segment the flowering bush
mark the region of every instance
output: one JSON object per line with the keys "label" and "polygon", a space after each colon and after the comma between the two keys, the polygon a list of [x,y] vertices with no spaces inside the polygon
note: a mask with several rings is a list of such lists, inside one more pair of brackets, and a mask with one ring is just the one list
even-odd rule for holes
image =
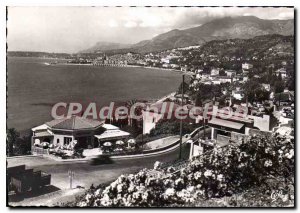
{"label": "flowering bush", "polygon": [[[78,206],[125,206],[132,207],[171,206],[193,205],[200,200],[222,199],[242,192],[246,192],[254,186],[261,187],[266,194],[256,199],[250,196],[255,196],[255,193],[244,193],[242,199],[249,199],[247,206],[274,206],[274,202],[270,202],[272,195],[271,191],[279,187],[271,180],[280,178],[283,182],[293,186],[294,178],[294,140],[275,134],[272,138],[268,138],[261,136],[254,136],[249,141],[238,146],[229,145],[221,148],[216,148],[199,156],[185,164],[181,169],[172,166],[163,170],[161,162],[156,162],[154,168],[156,173],[162,172],[162,175],[156,176],[149,170],[142,170],[136,174],[122,175],[116,180],[106,187],[99,188],[95,191],[89,192],[80,201],[75,204]],[[281,205],[289,205],[293,199],[291,191],[283,189],[281,194],[276,198]],[[233,200],[224,202],[224,206],[243,206],[242,201]],[[250,203],[252,199],[256,201],[255,205]]]}

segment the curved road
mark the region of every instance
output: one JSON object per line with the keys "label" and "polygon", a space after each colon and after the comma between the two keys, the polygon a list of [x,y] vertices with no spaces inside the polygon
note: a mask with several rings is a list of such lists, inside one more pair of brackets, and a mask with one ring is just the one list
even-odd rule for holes
{"label": "curved road", "polygon": [[[114,180],[122,174],[128,174],[135,173],[144,168],[153,168],[153,166],[156,161],[165,162],[171,162],[178,159],[179,151],[179,147],[169,152],[152,156],[144,156],[140,158],[130,159],[115,159],[113,164],[91,165],[89,161],[73,162],[61,162],[39,156],[35,157],[8,158],[8,167],[25,164],[27,168],[32,168],[36,170],[41,170],[51,174],[52,178],[51,180],[52,188],[38,195],[30,195],[25,198],[21,198],[19,202],[14,202],[13,205],[35,205],[38,203],[40,206],[44,202],[54,204],[58,201],[74,200],[74,195],[83,192],[83,190],[79,191],[73,191],[79,187],[88,188],[93,184],[96,186],[102,183],[108,183]],[[188,144],[183,144],[183,158],[188,159],[190,149]],[[68,173],[69,169],[74,172],[73,190],[70,191],[70,185]],[[201,131],[199,136],[202,136]],[[48,194],[52,192],[53,194]],[[194,139],[196,139],[197,135]]]}
{"label": "curved road", "polygon": [[[130,159],[115,159],[113,164],[109,164],[95,165],[91,165],[89,161],[75,162],[61,162],[38,156],[34,157],[14,158],[8,159],[8,167],[24,164],[26,165],[26,168],[32,168],[36,170],[41,170],[51,174],[52,175],[51,184],[60,189],[69,189],[69,182],[68,171],[70,170],[74,171],[75,175],[73,185],[73,187],[81,186],[87,188],[91,186],[91,184],[97,185],[101,183],[105,183],[110,182],[114,180],[122,174],[126,174],[135,173],[144,168],[153,168],[153,166],[156,161],[165,162],[169,162],[173,161],[177,159],[179,154],[179,148],[172,150],[172,151],[154,156],[145,156],[140,158]],[[183,157],[186,158],[188,157],[189,151],[188,145],[184,144],[183,147]]]}

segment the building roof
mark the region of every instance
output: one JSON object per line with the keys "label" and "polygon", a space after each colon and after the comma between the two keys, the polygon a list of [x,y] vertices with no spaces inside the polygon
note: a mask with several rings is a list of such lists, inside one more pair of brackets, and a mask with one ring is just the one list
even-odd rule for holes
{"label": "building roof", "polygon": [[120,130],[106,130],[105,132],[100,135],[95,135],[95,137],[102,140],[107,139],[107,140],[115,138],[114,139],[121,137],[126,137],[130,135],[130,133]]}
{"label": "building roof", "polygon": [[45,130],[47,130],[48,126],[46,124],[42,124],[42,125],[32,128],[32,131]]}
{"label": "building roof", "polygon": [[101,126],[107,130],[114,130],[119,129],[119,127],[109,124],[103,124],[103,126]]}
{"label": "building roof", "polygon": [[275,94],[275,98],[278,102],[279,100],[282,101],[294,101],[294,91],[286,91],[288,92],[284,92]]}
{"label": "building roof", "polygon": [[212,119],[207,123],[216,125],[230,128],[239,130],[240,129],[245,125],[240,123],[239,123],[226,120],[215,118]]}
{"label": "building roof", "polygon": [[45,130],[43,131],[36,132],[34,136],[37,137],[54,136],[52,135],[46,130]]}
{"label": "building roof", "polygon": [[71,116],[73,117],[69,117],[60,119],[53,120],[49,122],[46,123],[46,125],[52,128],[56,129],[75,130],[93,129],[95,128],[103,125],[103,122],[101,121],[85,118],[77,116]]}

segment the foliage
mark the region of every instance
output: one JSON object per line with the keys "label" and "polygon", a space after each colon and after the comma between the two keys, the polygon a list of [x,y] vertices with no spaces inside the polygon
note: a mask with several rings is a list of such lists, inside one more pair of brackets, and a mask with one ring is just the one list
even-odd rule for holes
{"label": "foliage", "polygon": [[213,100],[214,98],[222,95],[221,90],[221,85],[212,85],[200,84],[195,88],[193,89],[196,91],[192,92],[192,95],[195,100],[196,107],[197,106],[202,106],[203,103],[207,100]]}
{"label": "foliage", "polygon": [[[150,131],[150,136],[165,135],[174,135],[178,134],[179,131],[180,133],[180,120],[175,119],[165,120],[161,119],[156,125],[155,128]],[[183,129],[182,127],[183,134],[186,134],[191,132],[194,130],[194,126],[185,121],[183,121]]]}
{"label": "foliage", "polygon": [[248,97],[248,101],[252,103],[252,102],[257,101],[261,102],[269,99],[270,92],[264,89],[257,81],[253,80],[248,80],[243,86],[243,88],[245,92],[245,97]]}
{"label": "foliage", "polygon": [[[160,175],[155,175],[147,170],[141,170],[138,174],[123,175],[106,187],[102,186],[93,191],[89,191],[81,200],[76,202],[75,206],[112,207],[153,207],[157,206],[161,207],[172,206],[196,206],[203,201],[208,205],[217,206],[294,206],[293,190],[285,187],[288,186],[293,188],[294,184],[294,143],[293,139],[284,137],[276,134],[270,138],[266,138],[262,136],[254,136],[247,142],[242,143],[239,147],[230,145],[222,148],[216,148],[180,166],[169,168],[162,170]],[[275,197],[278,202],[269,202],[274,200],[274,190],[282,189],[280,196]],[[219,204],[213,202],[214,199],[221,199],[228,197],[230,198]],[[250,193],[254,186],[256,186],[254,193]],[[157,167],[157,173],[161,167]],[[235,196],[239,194],[239,199]],[[258,189],[260,192],[256,193]]]}
{"label": "foliage", "polygon": [[141,134],[139,135],[135,138],[137,143],[137,145],[142,145],[146,143],[151,141],[158,140],[158,139],[174,135],[172,134],[165,134],[155,135],[145,134]]}

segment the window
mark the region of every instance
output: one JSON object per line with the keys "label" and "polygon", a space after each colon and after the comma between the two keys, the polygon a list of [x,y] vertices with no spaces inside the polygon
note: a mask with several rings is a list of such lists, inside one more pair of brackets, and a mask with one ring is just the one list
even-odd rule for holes
{"label": "window", "polygon": [[57,139],[57,144],[61,142],[59,141],[61,140]]}
{"label": "window", "polygon": [[64,137],[64,145],[68,145],[72,140],[72,138],[70,137]]}

